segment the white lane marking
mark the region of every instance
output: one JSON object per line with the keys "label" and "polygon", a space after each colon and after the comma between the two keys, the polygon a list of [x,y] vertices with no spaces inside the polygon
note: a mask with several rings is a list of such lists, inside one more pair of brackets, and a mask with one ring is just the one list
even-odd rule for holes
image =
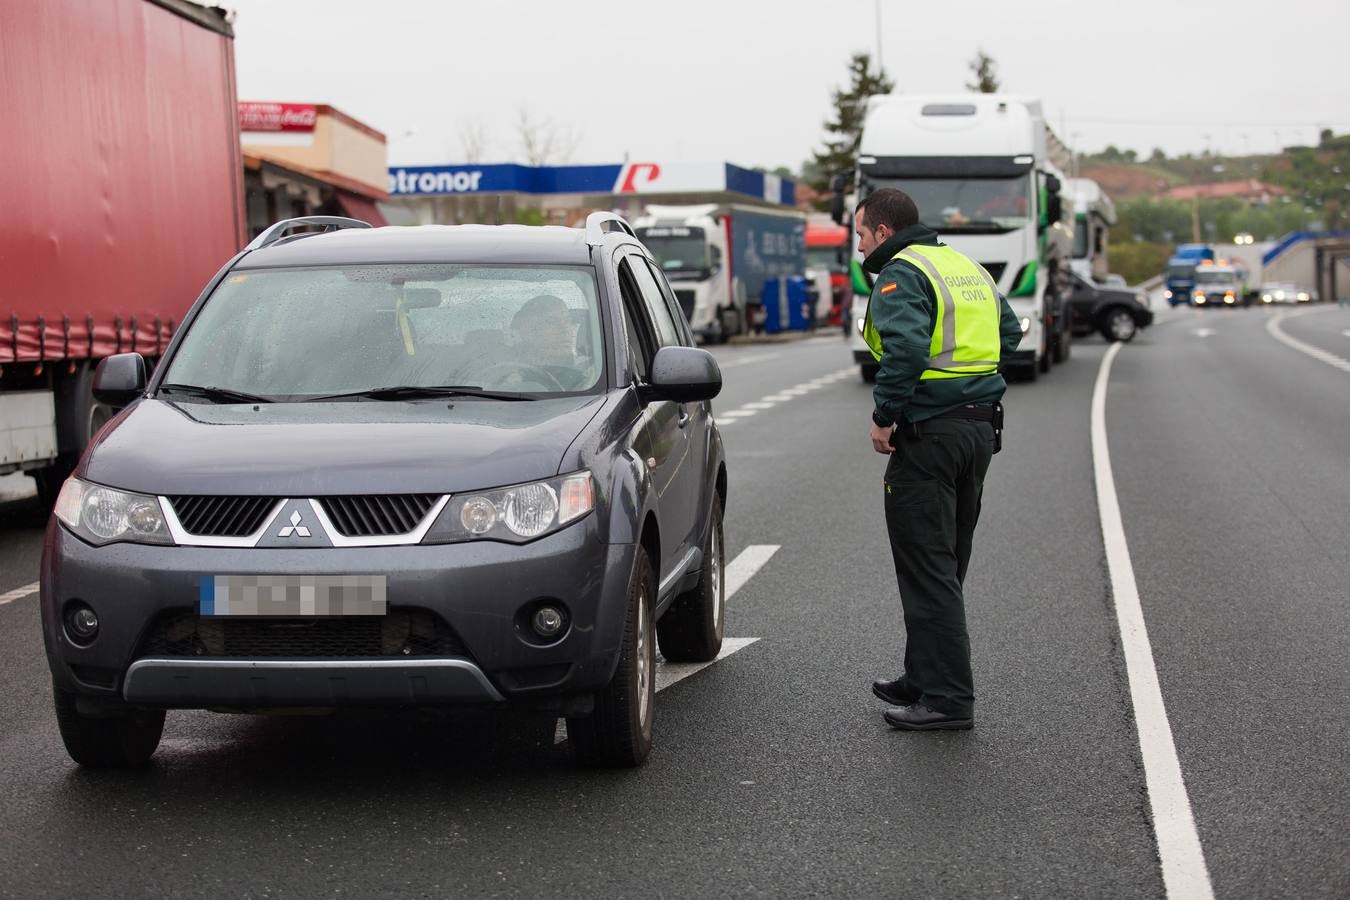
{"label": "white lane marking", "polygon": [[[749,545],[725,568],[725,600],[729,602],[734,594],[742,588],[772,557],[782,545]],[[722,650],[713,661],[701,663],[678,664],[668,663],[658,655],[655,690],[659,691],[721,660],[759,640],[759,638],[724,638]],[[554,744],[566,742],[566,720],[559,718],[555,726]]]}
{"label": "white lane marking", "polygon": [[725,586],[726,600],[728,601],[773,557],[782,545],[749,545],[725,569]]}
{"label": "white lane marking", "polygon": [[1161,691],[1133,569],[1112,472],[1105,421],[1105,401],[1111,367],[1123,344],[1113,342],[1102,359],[1092,395],[1090,423],[1093,463],[1101,529],[1143,764],[1154,830],[1167,897],[1212,899],[1213,892]]}
{"label": "white lane marking", "polygon": [[738,419],[753,415],[760,411],[769,410],[779,404],[789,402],[795,398],[853,376],[855,371],[852,366],[779,391],[733,409],[715,414],[715,421],[719,424],[730,424]]}
{"label": "white lane marking", "polygon": [[1342,330],[1341,334],[1347,337],[1350,337],[1350,329],[1349,329]]}
{"label": "white lane marking", "polygon": [[733,419],[752,416],[758,413],[756,410],[743,408],[730,410],[725,412],[717,413],[714,418],[721,419]]}
{"label": "white lane marking", "polygon": [[770,409],[777,405],[777,403],[765,401],[756,401],[744,404],[740,409],[747,410],[755,410],[757,411]]}
{"label": "white lane marking", "polygon": [[724,638],[722,648],[718,656],[712,661],[697,663],[670,663],[659,658],[656,673],[655,690],[659,692],[715,663],[720,661],[761,639],[756,637],[749,638]]}
{"label": "white lane marking", "polygon": [[1200,338],[1205,338],[1219,333],[1216,330],[1208,328],[1200,328],[1194,330],[1193,333]]}
{"label": "white lane marking", "polygon": [[16,600],[22,599],[39,591],[40,587],[39,583],[35,582],[28,585],[0,594],[0,607]]}
{"label": "white lane marking", "polygon": [[765,361],[777,358],[781,354],[777,353],[767,353],[749,356],[724,363],[719,362],[719,369],[733,368],[758,362]]}
{"label": "white lane marking", "polygon": [[1281,312],[1268,319],[1266,323],[1266,330],[1273,337],[1283,343],[1319,361],[1323,362],[1344,372],[1350,373],[1350,361],[1320,348],[1291,337],[1280,328],[1280,322],[1287,317],[1297,317],[1305,313],[1289,315]]}

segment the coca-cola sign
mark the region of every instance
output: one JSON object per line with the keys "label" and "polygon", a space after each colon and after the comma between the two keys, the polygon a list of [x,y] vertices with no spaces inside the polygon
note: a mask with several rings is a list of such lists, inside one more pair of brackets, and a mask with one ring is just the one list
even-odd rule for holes
{"label": "coca-cola sign", "polygon": [[314,130],[317,114],[316,105],[308,104],[260,102],[240,102],[238,105],[241,131],[266,132],[310,132]]}

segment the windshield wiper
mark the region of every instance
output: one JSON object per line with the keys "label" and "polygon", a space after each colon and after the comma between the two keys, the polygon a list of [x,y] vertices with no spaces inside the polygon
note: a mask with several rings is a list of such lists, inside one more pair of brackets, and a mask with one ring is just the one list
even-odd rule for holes
{"label": "windshield wiper", "polygon": [[472,397],[508,401],[522,401],[538,399],[527,394],[488,391],[476,386],[433,386],[403,385],[375,388],[371,389],[305,398],[307,402],[314,402],[345,399],[361,399],[390,400],[453,397]]}
{"label": "windshield wiper", "polygon": [[169,392],[201,397],[213,401],[223,403],[271,403],[276,402],[271,398],[216,386],[204,386],[174,383],[160,384],[159,390]]}
{"label": "windshield wiper", "polygon": [[984,233],[991,234],[1004,233],[1015,230],[1014,226],[1000,225],[994,221],[970,221],[959,224],[945,224],[936,229],[940,233]]}

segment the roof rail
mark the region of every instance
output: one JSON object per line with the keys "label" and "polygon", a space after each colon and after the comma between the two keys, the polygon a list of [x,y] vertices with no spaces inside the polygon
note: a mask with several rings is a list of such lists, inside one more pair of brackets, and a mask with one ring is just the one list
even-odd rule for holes
{"label": "roof rail", "polygon": [[630,236],[636,237],[634,230],[624,218],[615,213],[601,211],[592,213],[586,218],[585,230],[587,243],[592,246],[600,246],[603,242],[604,234],[614,232],[625,233]]}
{"label": "roof rail", "polygon": [[372,227],[369,223],[351,218],[335,216],[306,216],[279,221],[266,229],[250,242],[244,250],[251,251],[266,247],[284,238],[295,228],[315,226],[323,226],[323,233],[346,229],[368,229]]}

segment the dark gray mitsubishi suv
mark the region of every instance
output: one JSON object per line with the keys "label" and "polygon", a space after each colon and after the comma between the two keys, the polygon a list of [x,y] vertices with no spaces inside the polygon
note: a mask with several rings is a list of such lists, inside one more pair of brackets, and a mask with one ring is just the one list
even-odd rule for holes
{"label": "dark gray mitsubishi suv", "polygon": [[566,717],[570,745],[585,763],[637,766],[651,750],[656,646],[668,661],[712,660],[721,650],[724,606],[722,520],[727,484],[724,452],[709,403],[722,387],[719,367],[695,340],[658,266],[621,217],[597,212],[580,228],[501,226],[371,227],[353,219],[314,217],[277,223],[226,264],[205,289],[152,373],[136,353],[110,357],[96,373],[96,395],[120,411],[96,438],[62,490],[46,535],[40,603],[58,721],[69,755],[85,766],[117,766],[148,760],[159,742],[167,708],[201,708],[239,712],[327,707],[448,705],[526,709]]}

